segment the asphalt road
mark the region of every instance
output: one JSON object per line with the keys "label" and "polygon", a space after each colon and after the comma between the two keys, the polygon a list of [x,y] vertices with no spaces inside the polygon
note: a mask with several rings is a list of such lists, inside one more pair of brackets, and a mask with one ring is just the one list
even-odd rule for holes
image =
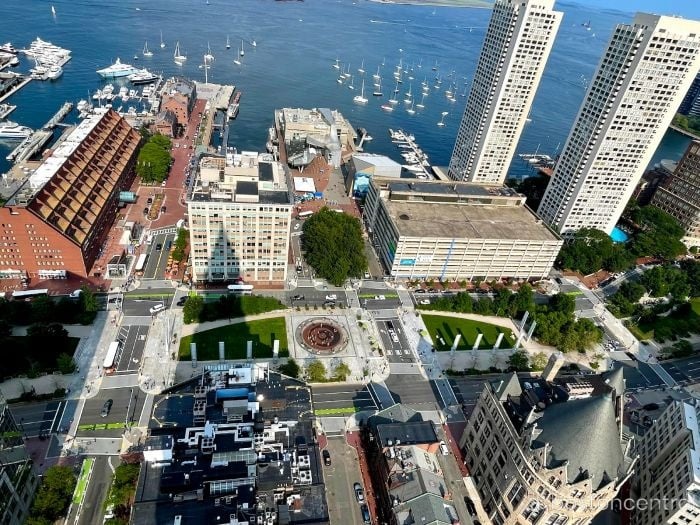
{"label": "asphalt road", "polygon": [[[149,253],[142,279],[161,279],[164,275],[169,252],[166,248],[167,241],[175,242],[175,234],[159,234],[154,237],[148,253]],[[157,249],[159,245],[162,246],[160,250]]]}
{"label": "asphalt road", "polygon": [[331,523],[343,525],[354,525],[363,523],[357,501],[352,487],[355,482],[361,482],[362,478],[359,468],[357,454],[354,449],[346,444],[344,436],[340,437],[329,437],[326,448],[331,454],[331,466],[323,466],[324,481],[326,489],[330,519]]}
{"label": "asphalt road", "polygon": [[66,407],[66,401],[48,401],[43,402],[24,404],[14,404],[10,405],[10,410],[16,422],[26,437],[35,437],[41,435],[45,435],[58,430],[63,415]]}
{"label": "asphalt road", "polygon": [[377,408],[375,403],[364,385],[360,385],[343,384],[341,385],[325,385],[312,388],[313,405],[315,410],[322,409],[338,409],[354,407],[359,410],[373,410]]}
{"label": "asphalt road", "polygon": [[[77,435],[81,437],[120,437],[123,433],[128,408],[129,419],[137,423],[144,405],[146,394],[137,387],[124,387],[111,389],[101,389],[97,396],[86,400],[80,419],[80,425],[101,424],[114,424],[115,428],[94,430],[84,430],[79,427]],[[105,402],[109,399],[113,400],[112,408],[106,417],[100,417]]]}
{"label": "asphalt road", "polygon": [[126,295],[122,307],[123,316],[151,316],[149,309],[158,304],[164,304],[167,309],[170,305],[172,300],[172,289],[169,295],[162,295],[161,298],[143,299],[130,299]]}
{"label": "asphalt road", "polygon": [[647,364],[642,362],[629,360],[630,361],[614,361],[613,366],[614,369],[622,368],[627,390],[629,390],[665,387],[666,385]]}
{"label": "asphalt road", "polygon": [[418,374],[402,374],[398,375],[391,375],[384,381],[397,403],[401,403],[415,409],[426,410],[436,410],[439,404],[430,382]]}
{"label": "asphalt road", "polygon": [[697,382],[700,377],[700,357],[689,357],[689,358],[670,361],[668,362],[662,362],[661,365],[673,378],[677,382],[681,384],[689,382]]}
{"label": "asphalt road", "polygon": [[118,338],[122,343],[116,369],[117,373],[121,373],[138,372],[141,362],[149,328],[148,326],[121,326]]}
{"label": "asphalt road", "polygon": [[108,463],[111,457],[112,465],[117,466],[120,462],[119,458],[108,456],[96,456],[81,512],[78,521],[78,525],[90,525],[102,523],[104,516],[104,502],[106,498],[112,481],[113,473]]}
{"label": "asphalt road", "polygon": [[[316,305],[323,305],[327,300],[328,302],[327,296],[335,295],[337,297],[335,300],[337,307],[341,304],[347,305],[347,296],[344,290],[318,290],[313,287],[299,287],[294,290],[287,293],[287,304],[291,306],[298,306],[303,307],[307,305],[311,306]],[[293,300],[294,296],[302,296],[303,299]]]}
{"label": "asphalt road", "polygon": [[389,362],[392,363],[406,363],[415,361],[411,348],[403,331],[403,326],[398,317],[389,319],[375,320],[381,341],[381,345]]}

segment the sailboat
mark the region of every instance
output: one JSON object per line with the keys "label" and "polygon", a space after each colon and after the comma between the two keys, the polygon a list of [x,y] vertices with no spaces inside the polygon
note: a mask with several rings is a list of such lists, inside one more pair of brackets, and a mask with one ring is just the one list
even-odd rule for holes
{"label": "sailboat", "polygon": [[204,60],[205,62],[209,62],[214,60],[214,56],[211,52],[210,46],[208,41],[208,47],[207,52],[204,56]]}
{"label": "sailboat", "polygon": [[417,103],[416,106],[418,109],[424,109],[424,101],[427,94],[423,92],[421,101],[418,105]]}
{"label": "sailboat", "polygon": [[373,77],[376,81],[377,80],[381,78],[379,73],[380,71],[380,67],[382,66],[378,66],[377,71],[377,73],[373,75]]}
{"label": "sailboat", "polygon": [[230,49],[231,45],[230,44],[229,37],[227,34],[226,45],[226,49]]}
{"label": "sailboat", "polygon": [[176,47],[174,53],[174,60],[176,63],[180,63],[185,61],[187,60],[187,56],[183,54],[181,54],[179,46],[179,41],[176,42]]}
{"label": "sailboat", "polygon": [[412,102],[410,107],[406,110],[409,115],[414,115],[415,113],[414,105],[413,102]]}
{"label": "sailboat", "polygon": [[160,31],[160,48],[162,49],[166,47],[164,42],[163,40],[162,31]]}
{"label": "sailboat", "polygon": [[364,97],[364,78],[362,82],[361,94],[354,97],[353,99],[353,103],[362,105],[367,104],[368,100],[368,99]]}
{"label": "sailboat", "polygon": [[438,67],[438,62],[436,58],[435,64],[432,68],[433,71],[437,71]]}
{"label": "sailboat", "polygon": [[395,107],[390,104],[385,104],[380,106],[381,109],[386,112],[393,112],[394,108]]}
{"label": "sailboat", "polygon": [[235,57],[233,61],[234,63],[235,64],[240,66],[241,64],[240,58],[241,54],[240,52],[240,48],[239,48]]}
{"label": "sailboat", "polygon": [[332,65],[333,68],[337,70],[340,70],[339,60],[337,57],[335,60],[335,64]]}
{"label": "sailboat", "polygon": [[143,52],[142,51],[143,56],[149,57],[153,56],[153,52],[149,50],[148,51],[147,40],[144,45]]}
{"label": "sailboat", "polygon": [[436,124],[440,127],[441,127],[445,126],[444,119],[448,112],[447,113],[446,111],[441,113],[442,117],[441,120]]}
{"label": "sailboat", "polygon": [[381,97],[383,95],[381,87],[381,80],[380,78],[378,84],[375,84],[375,89],[373,93],[373,96]]}
{"label": "sailboat", "polygon": [[54,6],[52,4],[51,9],[52,15],[55,19],[56,15],[56,11]]}
{"label": "sailboat", "polygon": [[362,59],[361,67],[356,70],[360,73],[363,74],[365,73],[364,66],[364,59]]}
{"label": "sailboat", "polygon": [[413,100],[412,95],[412,83],[409,88],[409,90],[406,94],[406,98],[404,100],[405,103],[408,104],[412,103]]}
{"label": "sailboat", "polygon": [[398,104],[398,100],[396,98],[396,94],[399,92],[398,87],[398,83],[397,81],[396,87],[391,98],[388,100],[389,104],[393,106],[394,105]]}
{"label": "sailboat", "polygon": [[350,90],[354,90],[355,89],[353,83],[353,77],[351,74],[350,78],[350,82],[348,86],[348,87]]}
{"label": "sailboat", "polygon": [[241,57],[244,56],[245,52],[244,51],[244,44],[243,39],[241,39],[241,43],[240,54]]}

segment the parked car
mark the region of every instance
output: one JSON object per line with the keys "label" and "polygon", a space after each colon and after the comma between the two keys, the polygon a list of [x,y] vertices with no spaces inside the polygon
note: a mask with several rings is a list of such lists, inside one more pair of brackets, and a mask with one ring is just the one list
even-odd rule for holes
{"label": "parked car", "polygon": [[149,211],[149,208],[147,207],[145,207],[143,211],[144,216],[145,215],[148,215]]}
{"label": "parked car", "polygon": [[329,451],[324,449],[322,453],[323,460],[325,465],[328,466],[332,465],[331,464],[331,457]]}
{"label": "parked car", "polygon": [[364,503],[365,499],[364,492],[360,483],[356,482],[353,486],[357,501],[360,503]]}
{"label": "parked car", "polygon": [[109,413],[113,404],[113,400],[112,399],[108,399],[104,404],[100,414],[103,418],[108,416]]}
{"label": "parked car", "polygon": [[148,197],[147,200],[147,204],[150,204],[148,205],[152,204],[153,200],[153,198],[152,197]]}
{"label": "parked car", "polygon": [[427,305],[431,303],[429,299],[423,299],[419,301],[419,304],[423,305]]}
{"label": "parked car", "polygon": [[334,307],[336,306],[336,302],[331,300],[327,301],[326,300],[323,304],[323,307]]}
{"label": "parked car", "polygon": [[364,279],[371,279],[371,276],[369,272],[364,272]]}
{"label": "parked car", "polygon": [[305,300],[305,296],[303,295],[294,295],[292,298],[292,300],[296,301],[300,301]]}
{"label": "parked car", "polygon": [[325,296],[326,301],[333,301],[337,300],[337,295],[335,294],[329,294]]}
{"label": "parked car", "polygon": [[447,456],[445,455],[449,455],[449,450],[445,442],[444,441],[440,441],[440,445],[439,446],[441,454]]}
{"label": "parked car", "polygon": [[426,290],[422,288],[417,288],[419,289],[416,289],[414,293],[419,293],[421,294],[426,293]]}
{"label": "parked car", "polygon": [[371,523],[371,516],[367,504],[362,504],[361,507],[361,512],[363,521],[366,525]]}
{"label": "parked car", "polygon": [[152,307],[151,307],[149,311],[151,315],[154,315],[164,310],[165,310],[165,306],[162,304],[157,304]]}
{"label": "parked car", "polygon": [[183,296],[176,302],[177,306],[182,307],[186,302],[188,298],[188,296]]}
{"label": "parked car", "polygon": [[167,209],[166,206],[161,206],[161,213],[165,213]]}
{"label": "parked car", "polygon": [[156,251],[161,251],[163,246],[161,243],[158,243],[156,246]]}

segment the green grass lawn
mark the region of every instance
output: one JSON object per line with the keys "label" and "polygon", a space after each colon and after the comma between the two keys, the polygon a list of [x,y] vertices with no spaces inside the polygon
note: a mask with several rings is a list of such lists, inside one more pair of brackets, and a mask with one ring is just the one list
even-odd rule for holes
{"label": "green grass lawn", "polygon": [[483,335],[478,349],[492,349],[495,344],[500,332],[506,332],[500,346],[502,348],[509,348],[514,342],[509,329],[483,322],[459,318],[435,315],[427,315],[423,314],[422,317],[430,336],[434,343],[437,351],[449,351],[457,334],[461,334],[461,338],[456,350],[471,350],[479,333]]}
{"label": "green grass lawn", "polygon": [[73,505],[80,505],[84,498],[87,486],[89,473],[94,462],[94,458],[85,458],[83,461],[73,496]]}
{"label": "green grass lawn", "polygon": [[683,325],[690,333],[700,333],[700,296],[690,300],[691,310],[686,314],[681,314],[674,312],[667,316],[659,316],[653,323],[628,323],[627,327],[637,339],[641,340],[656,339],[660,342],[674,339],[668,334],[676,334],[676,336],[683,337],[682,330]]}
{"label": "green grass lawn", "polygon": [[197,343],[198,360],[218,360],[218,341],[225,341],[226,359],[246,359],[247,341],[253,340],[253,358],[272,358],[273,339],[279,339],[280,358],[288,356],[288,348],[285,318],[281,316],[273,318],[241,323],[200,332],[181,338],[179,352],[180,360],[191,360],[190,343]]}
{"label": "green grass lawn", "polygon": [[700,316],[700,297],[697,297],[690,300],[692,308],[695,313]]}

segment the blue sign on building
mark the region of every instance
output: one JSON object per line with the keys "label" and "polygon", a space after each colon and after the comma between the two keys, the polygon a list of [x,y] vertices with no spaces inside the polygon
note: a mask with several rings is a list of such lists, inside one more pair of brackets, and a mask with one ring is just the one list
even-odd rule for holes
{"label": "blue sign on building", "polygon": [[414,259],[401,259],[400,261],[400,265],[403,266],[413,266],[416,264],[416,260]]}

